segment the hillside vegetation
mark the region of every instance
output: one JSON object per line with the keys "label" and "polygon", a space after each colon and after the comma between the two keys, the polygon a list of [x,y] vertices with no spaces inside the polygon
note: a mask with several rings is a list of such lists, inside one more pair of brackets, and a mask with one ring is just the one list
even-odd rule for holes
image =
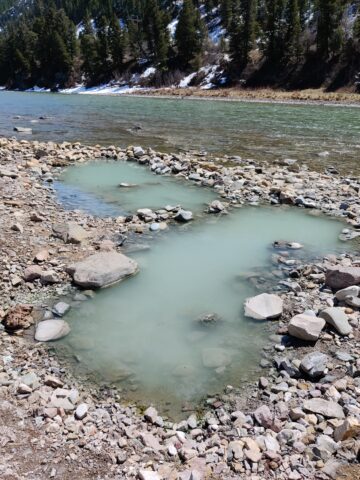
{"label": "hillside vegetation", "polygon": [[91,86],[109,82],[147,86],[199,86],[205,88],[239,85],[249,87],[271,87],[287,89],[320,88],[331,90],[345,89],[356,92],[360,81],[360,1],[328,0],[157,0],[51,0],[0,0],[0,84],[10,88],[26,89],[35,86],[57,89],[81,83]]}

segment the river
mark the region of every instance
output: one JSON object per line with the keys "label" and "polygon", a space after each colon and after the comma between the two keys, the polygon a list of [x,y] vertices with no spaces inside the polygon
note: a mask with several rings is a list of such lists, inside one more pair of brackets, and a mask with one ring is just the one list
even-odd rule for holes
{"label": "river", "polygon": [[[360,108],[326,105],[300,105],[170,99],[141,97],[72,95],[45,93],[31,93],[0,91],[0,135],[36,140],[81,142],[91,144],[127,146],[137,144],[162,151],[201,150],[218,157],[225,154],[270,161],[288,158],[296,159],[318,169],[333,164],[343,173],[359,173],[360,133]],[[32,135],[14,133],[14,126],[31,127],[33,131]]]}

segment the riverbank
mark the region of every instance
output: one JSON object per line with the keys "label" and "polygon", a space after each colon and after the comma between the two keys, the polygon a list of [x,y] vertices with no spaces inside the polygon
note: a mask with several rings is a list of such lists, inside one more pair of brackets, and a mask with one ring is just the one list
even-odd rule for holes
{"label": "riverbank", "polygon": [[[197,100],[210,100],[233,101],[264,103],[304,104],[309,105],[334,105],[354,107],[360,106],[360,94],[355,92],[342,91],[332,92],[328,92],[323,89],[310,89],[291,91],[285,91],[268,88],[247,89],[234,87],[228,88],[173,87],[166,87],[160,88],[133,86],[127,85],[123,86],[108,84],[87,88],[83,85],[60,90],[56,93],[71,95],[76,94],[83,95],[116,96],[133,96],[157,98],[167,98],[171,99],[175,98]],[[50,93],[50,90],[35,87],[25,91],[33,93]]]}
{"label": "riverbank", "polygon": [[360,106],[360,94],[348,92],[327,92],[321,89],[312,89],[293,91],[283,91],[271,89],[248,89],[232,88],[210,89],[203,89],[195,87],[188,87],[186,88],[171,88],[149,89],[141,89],[124,93],[130,96],[147,96],[163,98],[197,99],[206,100],[219,100],[236,101],[268,103],[307,104],[319,105],[323,104],[351,106]]}
{"label": "riverbank", "polygon": [[[291,263],[291,246],[284,244],[274,250],[275,267],[288,275],[284,289],[273,292],[282,302],[276,337],[263,356],[264,376],[254,381],[246,396],[237,385],[225,387],[224,391],[207,399],[201,414],[194,410],[185,420],[175,422],[161,417],[154,407],[146,410],[122,402],[121,394],[110,385],[97,388],[81,384],[66,367],[60,365],[46,344],[32,341],[39,324],[51,318],[66,323],[66,306],[58,304],[59,298],[70,298],[68,306],[75,309],[78,302],[89,301],[97,292],[87,283],[80,291],[73,284],[82,282],[69,267],[75,262],[100,254],[124,254],[142,238],[177,221],[189,222],[192,216],[179,210],[134,212],[130,217],[99,218],[76,211],[67,211],[57,203],[51,184],[64,167],[94,159],[114,159],[138,162],[159,175],[169,174],[216,189],[222,200],[209,206],[210,215],[220,214],[224,205],[288,205],[339,218],[347,222],[348,230],[343,232],[344,240],[356,236],[360,217],[359,182],[357,178],[341,178],[333,168],[324,173],[312,172],[290,160],[277,165],[259,164],[236,157],[220,159],[216,164],[205,157],[186,154],[163,154],[140,148],[92,147],[67,143],[60,144],[0,139],[0,178],[2,203],[1,256],[1,313],[6,329],[0,332],[2,354],[0,400],[4,437],[0,469],[2,478],[69,478],[75,469],[79,478],[138,478],[148,480],[168,479],[227,478],[277,479],[334,478],[338,466],[357,463],[360,407],[359,400],[360,385],[358,271],[359,257],[353,253],[336,257],[332,255],[311,264],[294,264],[293,269],[283,269]],[[288,332],[294,316],[305,313],[298,330],[313,342],[302,342],[295,330],[290,338]],[[335,298],[335,290],[355,283],[351,291]],[[334,306],[326,325],[318,313]],[[17,455],[17,448],[25,450],[26,456]],[[99,279],[99,265],[93,274]],[[24,419],[21,423],[13,421],[16,417]]]}

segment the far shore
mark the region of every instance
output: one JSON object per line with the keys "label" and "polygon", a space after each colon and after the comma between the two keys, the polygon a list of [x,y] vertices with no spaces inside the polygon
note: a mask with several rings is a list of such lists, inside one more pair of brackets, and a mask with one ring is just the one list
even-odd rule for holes
{"label": "far shore", "polygon": [[179,98],[183,100],[205,100],[236,101],[262,103],[306,104],[321,105],[336,105],[354,107],[360,107],[360,94],[352,92],[327,92],[322,89],[311,89],[292,91],[286,91],[270,89],[245,89],[235,88],[213,89],[204,89],[193,87],[187,88],[171,88],[149,89],[141,89],[128,92],[123,95],[127,96],[159,98]]}
{"label": "far shore", "polygon": [[[57,93],[71,95],[76,94],[85,95],[108,96],[142,97],[166,99],[226,101],[236,102],[302,105],[321,105],[355,107],[360,107],[360,93],[348,91],[327,92],[323,89],[310,89],[291,91],[286,91],[267,88],[258,89],[230,88],[224,88],[204,89],[197,87],[186,87],[182,88],[178,87],[160,88],[143,88],[136,86],[123,86],[106,84],[86,89],[83,85],[58,91]],[[34,90],[24,90],[19,92],[42,93],[52,93],[48,90],[35,88]],[[1,88],[0,91],[15,91]]]}

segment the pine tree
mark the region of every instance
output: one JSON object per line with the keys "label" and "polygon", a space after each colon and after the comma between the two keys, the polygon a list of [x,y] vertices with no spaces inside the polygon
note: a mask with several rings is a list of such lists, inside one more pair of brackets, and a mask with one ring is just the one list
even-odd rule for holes
{"label": "pine tree", "polygon": [[179,18],[175,35],[175,39],[177,50],[179,63],[181,67],[186,68],[190,66],[195,67],[203,50],[204,28],[199,14],[195,8],[192,0],[184,0],[183,6]]}
{"label": "pine tree", "polygon": [[169,38],[168,31],[166,27],[166,18],[163,11],[161,11],[157,0],[148,0],[144,21],[145,31],[146,29],[149,49],[154,58],[155,63],[161,70],[165,70],[167,67],[169,48]]}
{"label": "pine tree", "polygon": [[111,68],[113,72],[121,72],[123,65],[124,58],[125,52],[125,38],[118,19],[114,14],[110,22],[108,34],[109,48],[111,56]]}
{"label": "pine tree", "polygon": [[111,73],[111,58],[110,54],[109,33],[109,23],[107,18],[103,14],[96,22],[97,44],[98,53],[99,67],[98,75],[100,81],[106,81],[110,79]]}
{"label": "pine tree", "polygon": [[97,75],[99,62],[98,55],[97,40],[94,29],[88,14],[87,13],[83,23],[83,30],[80,36],[80,43],[82,59],[82,69],[85,75],[88,84],[91,84],[96,81],[96,77]]}
{"label": "pine tree", "polygon": [[287,25],[287,29],[285,39],[285,44],[286,56],[288,60],[294,62],[298,61],[301,54],[300,36],[301,34],[301,21],[298,0],[288,0],[285,17]]}
{"label": "pine tree", "polygon": [[280,61],[283,55],[284,49],[285,24],[284,20],[285,0],[266,0],[267,13],[267,17],[265,29],[266,43],[267,44],[266,53],[268,60],[275,63]]}
{"label": "pine tree", "polygon": [[359,7],[354,25],[353,34],[353,38],[355,42],[359,45],[360,45],[360,7]]}
{"label": "pine tree", "polygon": [[337,53],[340,49],[342,42],[342,32],[340,24],[342,13],[341,4],[339,0],[318,0],[318,15],[317,40],[318,52],[325,61],[330,55]]}
{"label": "pine tree", "polygon": [[221,0],[220,3],[220,14],[223,27],[227,30],[231,30],[230,29],[232,22],[233,0]]}

